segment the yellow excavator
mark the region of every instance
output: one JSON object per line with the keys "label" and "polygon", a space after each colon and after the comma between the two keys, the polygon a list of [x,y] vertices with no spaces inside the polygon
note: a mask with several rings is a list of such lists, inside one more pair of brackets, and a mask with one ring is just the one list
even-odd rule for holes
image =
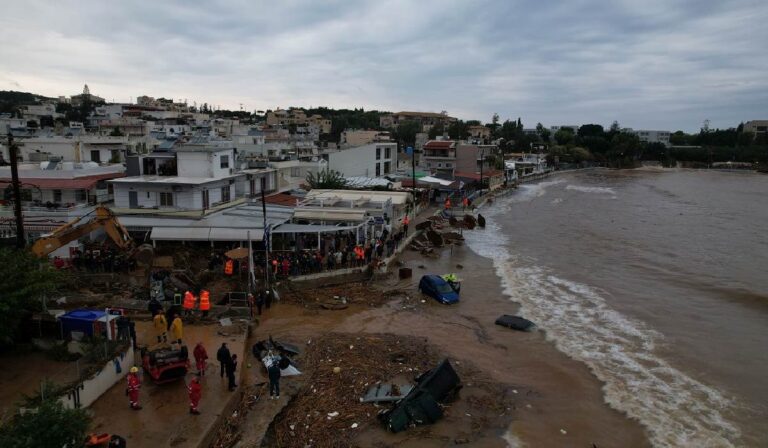
{"label": "yellow excavator", "polygon": [[48,235],[42,237],[35,242],[31,248],[32,252],[37,256],[42,258],[71,242],[89,234],[97,229],[103,229],[116,246],[130,256],[136,258],[138,262],[144,264],[151,263],[154,253],[151,246],[146,245],[136,248],[134,240],[130,236],[127,230],[119,221],[112,211],[103,206],[97,206],[94,211],[58,228]]}

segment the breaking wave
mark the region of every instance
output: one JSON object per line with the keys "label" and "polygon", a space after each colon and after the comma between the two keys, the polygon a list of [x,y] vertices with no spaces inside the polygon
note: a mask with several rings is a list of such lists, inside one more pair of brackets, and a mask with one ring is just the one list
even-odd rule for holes
{"label": "breaking wave", "polygon": [[587,193],[604,194],[609,194],[615,197],[616,193],[612,188],[606,187],[591,187],[575,185],[567,185],[565,189]]}
{"label": "breaking wave", "polygon": [[[508,251],[509,241],[494,218],[505,211],[512,202],[521,202],[513,197],[501,200],[503,206],[485,210],[487,225],[485,232],[469,232],[464,235],[472,250],[492,260],[506,294],[521,306],[521,314],[536,323],[563,353],[586,364],[603,384],[604,399],[611,406],[640,421],[645,426],[653,446],[716,447],[733,447],[740,436],[740,430],[724,416],[736,405],[717,390],[698,381],[671,365],[655,353],[655,347],[663,336],[645,325],[614,310],[607,303],[607,293],[587,285],[569,281],[530,260],[520,258]],[[540,197],[547,189],[534,189]]]}

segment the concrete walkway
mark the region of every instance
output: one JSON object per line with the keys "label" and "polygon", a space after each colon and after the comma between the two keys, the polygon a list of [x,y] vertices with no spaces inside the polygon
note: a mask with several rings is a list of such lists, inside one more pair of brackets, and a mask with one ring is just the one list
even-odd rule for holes
{"label": "concrete walkway", "polygon": [[[216,360],[216,353],[222,342],[227,342],[231,352],[239,357],[238,371],[247,368],[244,344],[247,332],[224,336],[217,331],[234,333],[234,330],[223,329],[218,324],[206,325],[184,325],[184,340],[189,349],[192,367],[186,379],[156,386],[148,376],[142,372],[142,386],[140,394],[140,403],[143,409],[138,411],[130,410],[125,392],[126,382],[121,380],[91,406],[93,416],[92,431],[122,435],[131,447],[198,447],[230,403],[240,397],[239,389],[233,392],[227,391],[227,379],[219,377],[219,366]],[[190,381],[195,371],[192,351],[197,342],[203,342],[209,357],[209,363],[205,375],[201,380],[203,388],[200,406],[201,416],[189,415],[189,401],[185,382]],[[140,345],[152,339],[150,322],[137,322],[137,334]]]}

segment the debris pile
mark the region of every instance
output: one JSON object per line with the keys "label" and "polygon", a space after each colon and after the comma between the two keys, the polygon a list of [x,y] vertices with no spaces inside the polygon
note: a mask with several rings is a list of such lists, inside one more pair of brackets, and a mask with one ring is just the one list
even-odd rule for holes
{"label": "debris pile", "polygon": [[364,403],[360,400],[372,386],[398,376],[405,376],[413,380],[418,375],[434,367],[438,359],[437,354],[420,338],[387,334],[358,336],[346,334],[330,333],[311,343],[301,365],[308,378],[297,396],[275,420],[271,429],[274,445],[284,447],[327,446],[343,447],[351,445],[351,440],[357,432],[371,425],[378,425],[376,420],[377,410],[371,403]]}
{"label": "debris pile", "polygon": [[268,389],[266,383],[261,383],[251,386],[247,386],[243,392],[243,397],[236,408],[228,418],[220,425],[210,446],[212,448],[229,448],[235,446],[242,436],[241,430],[249,411],[253,409],[260,400],[262,396],[266,395]]}
{"label": "debris pile", "polygon": [[339,310],[347,308],[351,304],[361,304],[373,307],[380,306],[391,300],[390,295],[375,288],[368,282],[358,282],[326,286],[312,289],[297,289],[287,282],[288,289],[281,294],[281,301],[285,303],[292,303],[301,305],[308,308],[318,308]]}

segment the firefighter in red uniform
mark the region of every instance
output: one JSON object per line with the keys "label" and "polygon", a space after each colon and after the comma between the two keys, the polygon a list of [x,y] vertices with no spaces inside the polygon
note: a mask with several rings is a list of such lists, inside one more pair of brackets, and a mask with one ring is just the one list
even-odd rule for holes
{"label": "firefighter in red uniform", "polygon": [[198,371],[198,375],[204,375],[206,368],[206,361],[208,358],[207,352],[202,344],[202,342],[198,342],[193,351],[193,354],[196,362],[196,366]]}
{"label": "firefighter in red uniform", "polygon": [[188,386],[188,391],[190,403],[190,414],[199,415],[200,413],[198,410],[199,403],[201,398],[201,386],[199,382],[199,378],[195,375],[190,382]]}
{"label": "firefighter in red uniform", "polygon": [[225,275],[233,275],[234,269],[234,261],[231,259],[227,259],[225,263],[224,270]]}
{"label": "firefighter in red uniform", "polygon": [[142,409],[139,403],[139,390],[141,386],[141,382],[138,376],[138,368],[134,366],[130,368],[129,374],[127,376],[127,384],[128,382],[127,392],[131,409],[136,410]]}
{"label": "firefighter in red uniform", "polygon": [[408,228],[410,221],[410,220],[407,215],[403,218],[402,222],[405,235],[407,236]]}

